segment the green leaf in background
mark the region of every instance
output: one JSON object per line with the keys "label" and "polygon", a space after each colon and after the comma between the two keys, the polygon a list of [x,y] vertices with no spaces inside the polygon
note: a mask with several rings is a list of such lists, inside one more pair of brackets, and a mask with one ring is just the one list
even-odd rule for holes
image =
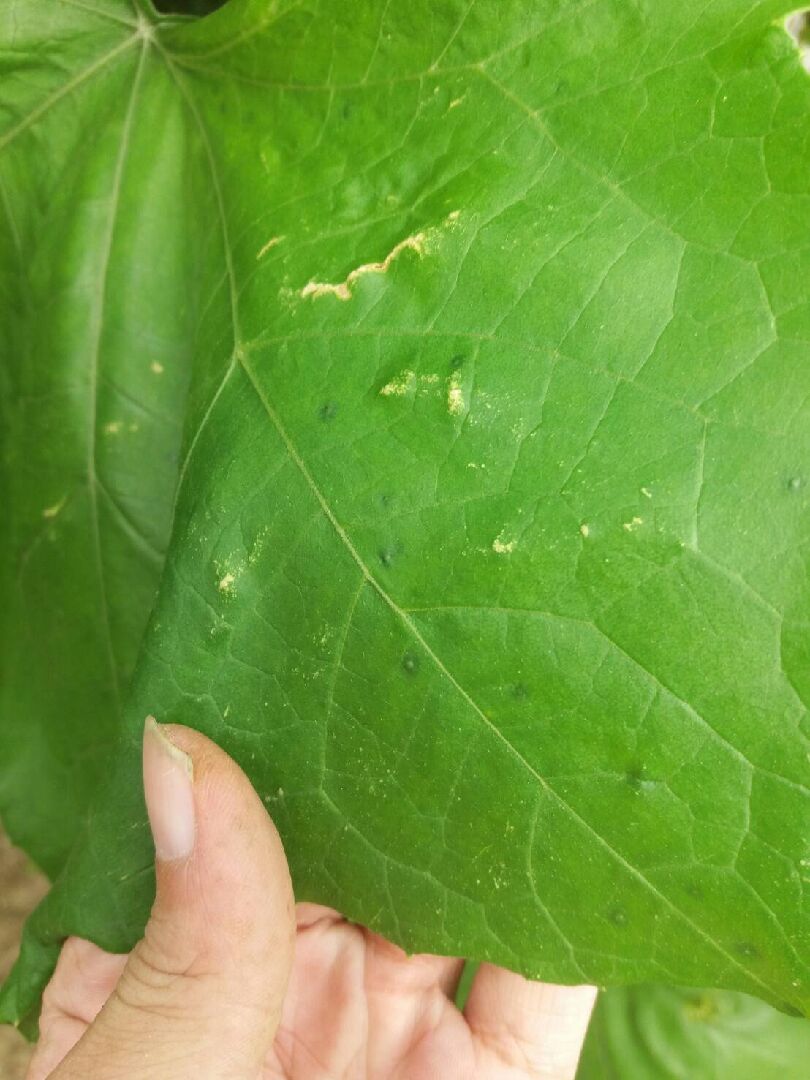
{"label": "green leaf in background", "polygon": [[784,26],[785,0],[581,5],[564,0],[414,0],[410,3],[238,0],[200,21],[163,17],[120,0],[21,0],[2,17],[4,262],[3,653],[0,807],[14,837],[60,880],[34,918],[1,1007],[6,1018],[29,1023],[63,935],[74,932],[120,950],[137,939],[152,897],[151,849],[139,787],[139,744],[144,715],[195,725],[219,741],[247,770],[284,836],[299,897],[326,901],[409,948],[486,958],[549,980],[621,984],[654,980],[746,990],[786,1009],[809,1007],[807,917],[810,471],[810,252],[801,223],[810,203],[809,82]]}
{"label": "green leaf in background", "polygon": [[765,1080],[806,1080],[810,1058],[810,1026],[803,1020],[787,1017],[747,995],[730,992],[686,989],[660,986],[613,989],[601,995],[590,1026],[576,1080]]}

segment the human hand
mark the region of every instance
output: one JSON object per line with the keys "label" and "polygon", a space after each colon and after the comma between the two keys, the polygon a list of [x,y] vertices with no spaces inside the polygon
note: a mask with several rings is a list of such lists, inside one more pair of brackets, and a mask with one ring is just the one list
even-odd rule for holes
{"label": "human hand", "polygon": [[68,939],[44,998],[40,1039],[27,1080],[338,1080],[517,1080],[528,1077],[562,1080],[573,1078],[595,994],[592,987],[565,987],[536,983],[488,964],[478,970],[463,1014],[452,1003],[462,961],[427,955],[412,956],[327,908],[294,902],[287,864],[278,834],[246,776],[222,750],[196,731],[147,722],[144,738],[144,787],[156,851],[157,896],[144,936],[128,956],[109,954],[79,938]]}

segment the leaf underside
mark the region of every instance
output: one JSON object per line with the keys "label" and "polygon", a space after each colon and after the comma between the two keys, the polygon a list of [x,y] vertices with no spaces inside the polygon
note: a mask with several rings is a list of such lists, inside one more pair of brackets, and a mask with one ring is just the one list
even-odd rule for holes
{"label": "leaf underside", "polygon": [[146,714],[203,729],[243,764],[284,837],[299,897],[329,903],[409,948],[488,959],[552,981],[624,984],[652,980],[740,989],[788,1009],[807,1011],[808,721],[810,659],[807,632],[810,447],[810,252],[802,225],[810,202],[809,85],[778,2],[588,3],[493,0],[335,5],[323,0],[236,0],[201,21],[162,16],[120,0],[26,0],[0,13],[4,75],[1,147],[3,338],[3,654],[0,807],[10,832],[58,882],[29,925],[22,957],[2,1000],[4,1017],[29,1023],[62,937],[74,932],[120,950],[138,938],[152,897],[151,849],[138,782],[140,729]]}

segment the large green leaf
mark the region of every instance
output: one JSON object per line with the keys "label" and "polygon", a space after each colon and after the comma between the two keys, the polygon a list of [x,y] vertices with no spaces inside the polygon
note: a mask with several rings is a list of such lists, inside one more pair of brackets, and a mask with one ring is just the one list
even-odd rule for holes
{"label": "large green leaf", "polygon": [[5,494],[14,524],[4,529],[3,812],[16,838],[54,872],[69,862],[33,923],[3,1004],[6,1017],[27,1018],[65,932],[123,950],[137,937],[152,897],[151,851],[138,784],[138,743],[144,715],[197,725],[244,764],[284,835],[299,896],[323,899],[409,947],[488,958],[555,981],[713,983],[807,1010],[808,755],[809,251],[801,221],[810,201],[810,84],[783,24],[785,0],[576,4],[567,0],[414,0],[410,3],[238,0],[200,21],[161,19],[122,0],[20,0],[3,12],[6,117],[1,175],[8,218]]}
{"label": "large green leaf", "polygon": [[788,1017],[743,994],[720,991],[699,991],[660,986],[612,989],[601,996],[593,1016],[576,1080],[709,1080],[805,1080],[810,1059],[810,1026],[803,1020]]}

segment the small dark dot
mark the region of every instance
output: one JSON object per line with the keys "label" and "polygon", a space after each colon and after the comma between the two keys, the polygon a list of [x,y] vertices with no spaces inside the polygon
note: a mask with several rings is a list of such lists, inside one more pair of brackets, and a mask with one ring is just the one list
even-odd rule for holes
{"label": "small dark dot", "polygon": [[387,493],[380,493],[377,497],[377,502],[381,507],[386,508],[391,504],[392,500],[392,496]]}
{"label": "small dark dot", "polygon": [[333,401],[328,401],[321,406],[318,412],[318,414],[321,420],[327,422],[332,420],[336,416],[338,409],[337,403]]}
{"label": "small dark dot", "polygon": [[393,564],[396,554],[395,550],[389,547],[379,550],[379,560],[384,567],[389,567]]}
{"label": "small dark dot", "polygon": [[789,491],[794,493],[800,490],[804,485],[804,481],[802,477],[798,476],[793,476],[788,481],[787,486]]}
{"label": "small dark dot", "polygon": [[696,882],[689,882],[684,885],[684,892],[689,896],[695,899],[701,900],[704,896],[704,890],[702,886]]}
{"label": "small dark dot", "polygon": [[608,917],[611,923],[619,927],[627,925],[628,917],[625,911],[619,907],[613,907],[608,913]]}
{"label": "small dark dot", "polygon": [[344,120],[349,120],[353,112],[354,108],[353,103],[347,102],[343,105],[342,112],[342,116]]}
{"label": "small dark dot", "polygon": [[404,654],[402,661],[402,667],[406,674],[411,675],[416,674],[420,666],[420,661],[418,656],[410,652]]}
{"label": "small dark dot", "polygon": [[756,946],[749,942],[737,942],[735,945],[735,950],[740,956],[751,959],[759,957],[759,951]]}
{"label": "small dark dot", "polygon": [[459,369],[463,366],[466,357],[462,354],[456,354],[451,358],[450,363],[450,368],[455,371]]}
{"label": "small dark dot", "polygon": [[517,700],[525,700],[530,696],[528,688],[522,683],[515,683],[512,689],[512,695]]}
{"label": "small dark dot", "polygon": [[632,767],[627,770],[625,777],[626,782],[632,789],[637,791],[641,789],[644,780],[642,768],[637,767]]}
{"label": "small dark dot", "polygon": [[701,994],[691,995],[684,1001],[684,1012],[687,1019],[693,1022],[710,1023],[717,1017],[718,1011],[717,1001],[711,993],[706,992]]}

